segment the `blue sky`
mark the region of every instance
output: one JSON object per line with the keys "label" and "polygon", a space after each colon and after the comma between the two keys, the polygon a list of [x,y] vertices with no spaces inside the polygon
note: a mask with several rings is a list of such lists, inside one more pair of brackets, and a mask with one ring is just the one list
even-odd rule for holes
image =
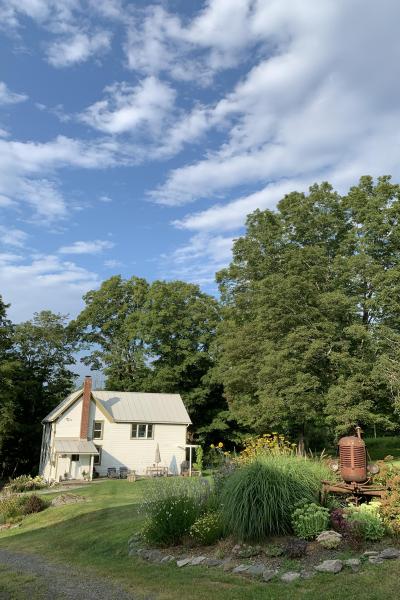
{"label": "blue sky", "polygon": [[400,6],[395,0],[323,0],[235,0],[131,2],[120,0],[0,0],[0,293],[11,306],[8,314],[16,321],[31,318],[33,312],[46,308],[75,316],[82,306],[81,295],[115,273],[150,278],[179,278],[198,283],[207,291],[215,292],[214,273],[229,262],[233,239],[242,233],[246,215],[257,208],[272,208],[287,191],[304,190],[315,181],[329,180],[342,192],[364,175],[392,174],[398,180],[400,131],[399,76],[400,40],[398,33]]}

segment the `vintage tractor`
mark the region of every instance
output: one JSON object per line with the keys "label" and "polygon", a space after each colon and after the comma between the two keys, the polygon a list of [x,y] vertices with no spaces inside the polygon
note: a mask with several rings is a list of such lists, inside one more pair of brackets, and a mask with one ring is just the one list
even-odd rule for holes
{"label": "vintage tractor", "polygon": [[348,495],[347,500],[357,503],[361,502],[368,497],[382,497],[387,489],[384,486],[373,483],[373,476],[380,472],[378,465],[367,462],[367,451],[365,443],[361,436],[361,429],[358,425],[355,429],[357,435],[342,437],[339,441],[338,445],[339,449],[339,461],[332,463],[331,467],[335,472],[339,471],[342,481],[336,482],[323,481],[322,494],[323,496],[329,493]]}

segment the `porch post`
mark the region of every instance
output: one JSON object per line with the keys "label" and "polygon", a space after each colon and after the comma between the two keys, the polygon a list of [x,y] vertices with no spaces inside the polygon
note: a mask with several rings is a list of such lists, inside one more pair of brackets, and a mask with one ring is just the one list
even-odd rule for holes
{"label": "porch post", "polygon": [[189,459],[189,475],[191,478],[192,474],[192,446],[190,446]]}
{"label": "porch post", "polygon": [[90,455],[90,463],[89,476],[89,480],[92,481],[93,475],[94,456],[95,455]]}

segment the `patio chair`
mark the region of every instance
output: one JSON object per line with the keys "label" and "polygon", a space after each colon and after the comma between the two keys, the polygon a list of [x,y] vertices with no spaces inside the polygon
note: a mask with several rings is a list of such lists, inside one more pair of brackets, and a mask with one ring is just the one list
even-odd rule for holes
{"label": "patio chair", "polygon": [[110,478],[117,478],[117,472],[116,468],[112,467],[107,469],[107,477]]}
{"label": "patio chair", "polygon": [[119,472],[119,477],[122,479],[126,479],[128,475],[128,468],[126,467],[120,467]]}

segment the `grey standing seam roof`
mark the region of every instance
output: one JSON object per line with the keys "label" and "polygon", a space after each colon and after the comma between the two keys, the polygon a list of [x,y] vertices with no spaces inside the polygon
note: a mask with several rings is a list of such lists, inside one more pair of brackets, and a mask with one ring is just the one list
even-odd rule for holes
{"label": "grey standing seam roof", "polygon": [[57,453],[66,454],[83,454],[98,455],[99,453],[96,447],[92,441],[85,440],[77,438],[59,438],[55,440],[55,449]]}
{"label": "grey standing seam roof", "polygon": [[190,424],[191,421],[182,400],[179,394],[148,393],[134,392],[100,391],[95,390],[91,393],[102,405],[115,421],[126,422],[174,423],[175,424]]}

